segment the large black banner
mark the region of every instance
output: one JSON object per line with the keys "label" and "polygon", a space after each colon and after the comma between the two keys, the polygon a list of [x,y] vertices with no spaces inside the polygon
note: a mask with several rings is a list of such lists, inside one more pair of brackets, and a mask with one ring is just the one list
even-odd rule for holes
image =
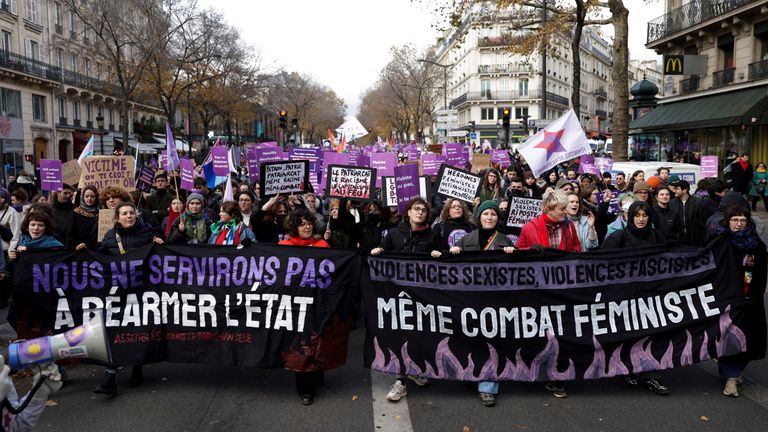
{"label": "large black banner", "polygon": [[149,247],[118,257],[111,257],[88,251],[76,252],[41,251],[23,253],[13,272],[16,325],[22,337],[39,336],[40,332],[60,333],[92,318],[95,313],[103,311],[115,361],[122,364],[138,364],[158,361],[201,362],[306,371],[336,368],[346,361],[348,336],[359,291],[361,257],[348,251],[269,245],[254,245],[248,248],[193,246]]}
{"label": "large black banner", "polygon": [[509,256],[499,252],[463,253],[459,256],[437,259],[391,254],[368,258],[366,271],[372,282],[361,284],[367,324],[365,365],[382,372],[410,374],[433,378],[472,381],[520,380],[535,381],[591,379],[677,367],[746,350],[746,340],[740,324],[744,302],[730,249],[717,243],[705,249],[662,246],[630,250],[615,250],[584,254],[567,254],[556,252],[518,251]]}

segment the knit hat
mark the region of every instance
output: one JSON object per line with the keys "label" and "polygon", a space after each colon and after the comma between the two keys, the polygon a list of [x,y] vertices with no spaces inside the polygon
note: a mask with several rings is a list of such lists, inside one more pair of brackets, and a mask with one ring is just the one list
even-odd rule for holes
{"label": "knit hat", "polygon": [[201,204],[205,204],[205,200],[204,198],[201,194],[197,193],[192,193],[187,197],[186,204],[189,207],[189,203],[194,199],[195,199],[199,200]]}
{"label": "knit hat", "polygon": [[633,188],[633,192],[636,193],[640,191],[646,191],[650,192],[650,186],[647,182],[643,181],[639,181],[635,183]]}
{"label": "knit hat", "polygon": [[474,217],[475,221],[479,224],[480,216],[485,210],[490,209],[494,210],[499,217],[500,212],[497,201],[492,200],[486,200],[477,207]]}
{"label": "knit hat", "polygon": [[569,184],[573,185],[572,184],[572,182],[570,180],[566,179],[560,179],[556,184],[556,188],[554,189],[558,190],[561,189],[564,185]]}
{"label": "knit hat", "polygon": [[668,184],[670,185],[680,180],[680,177],[676,175],[670,175],[668,178]]}
{"label": "knit hat", "polygon": [[0,197],[4,199],[7,204],[10,200],[10,194],[8,190],[4,188],[0,188]]}

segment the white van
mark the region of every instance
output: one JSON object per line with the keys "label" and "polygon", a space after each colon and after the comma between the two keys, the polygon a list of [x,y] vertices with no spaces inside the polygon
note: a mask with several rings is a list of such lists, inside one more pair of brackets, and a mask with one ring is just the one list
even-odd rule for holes
{"label": "white van", "polygon": [[663,162],[614,162],[610,171],[615,179],[616,173],[621,172],[625,173],[627,182],[636,170],[642,170],[645,174],[645,179],[657,175],[658,168],[665,167],[670,168],[670,175],[676,175],[682,179],[688,181],[691,187],[690,192],[692,195],[696,189],[696,184],[701,178],[701,168],[699,165],[683,163]]}

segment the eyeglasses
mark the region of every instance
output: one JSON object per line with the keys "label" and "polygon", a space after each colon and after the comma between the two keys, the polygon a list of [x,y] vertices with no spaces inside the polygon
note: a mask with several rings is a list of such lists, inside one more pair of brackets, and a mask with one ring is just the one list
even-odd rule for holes
{"label": "eyeglasses", "polygon": [[249,198],[242,198],[238,200],[238,201],[242,203],[250,202],[253,201]]}
{"label": "eyeglasses", "polygon": [[452,209],[456,209],[463,210],[463,206],[461,205],[451,205],[450,208]]}
{"label": "eyeglasses", "polygon": [[744,217],[732,217],[730,220],[730,222],[737,224],[742,224],[746,225],[748,223],[748,219]]}
{"label": "eyeglasses", "polygon": [[303,221],[299,226],[300,227],[313,227],[313,224],[311,222],[307,221]]}
{"label": "eyeglasses", "polygon": [[417,213],[424,213],[427,211],[426,207],[412,207],[411,210]]}

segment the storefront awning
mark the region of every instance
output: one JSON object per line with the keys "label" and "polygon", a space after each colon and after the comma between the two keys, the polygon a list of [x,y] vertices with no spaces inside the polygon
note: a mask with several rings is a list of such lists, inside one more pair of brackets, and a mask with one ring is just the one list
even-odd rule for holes
{"label": "storefront awning", "polygon": [[629,128],[632,134],[673,130],[719,127],[743,124],[751,124],[751,117],[760,117],[768,108],[768,87],[759,87],[661,104],[646,115],[631,122]]}

